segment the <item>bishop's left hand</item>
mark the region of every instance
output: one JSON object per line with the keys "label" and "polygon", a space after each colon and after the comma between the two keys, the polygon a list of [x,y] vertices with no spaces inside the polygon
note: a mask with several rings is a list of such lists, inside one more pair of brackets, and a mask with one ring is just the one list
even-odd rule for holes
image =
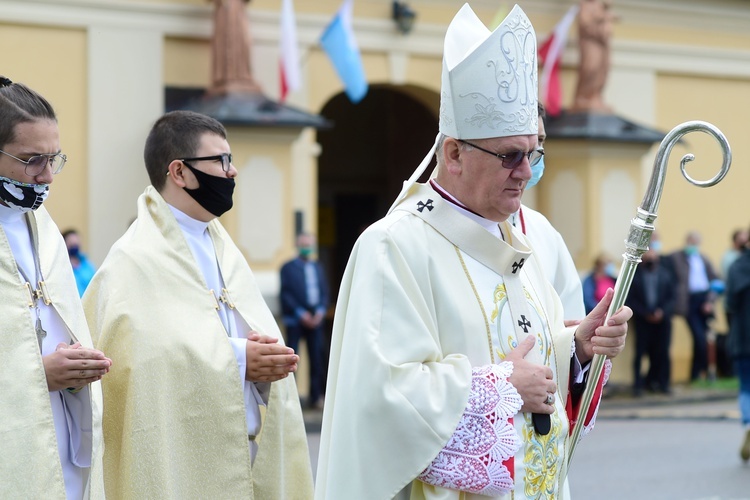
{"label": "bishop's left hand", "polygon": [[606,316],[615,292],[610,287],[602,299],[597,305],[581,322],[575,334],[576,354],[581,363],[586,363],[592,359],[594,354],[598,354],[613,358],[620,354],[624,348],[628,326],[627,322],[632,316],[632,310],[626,306],[622,307],[604,324]]}

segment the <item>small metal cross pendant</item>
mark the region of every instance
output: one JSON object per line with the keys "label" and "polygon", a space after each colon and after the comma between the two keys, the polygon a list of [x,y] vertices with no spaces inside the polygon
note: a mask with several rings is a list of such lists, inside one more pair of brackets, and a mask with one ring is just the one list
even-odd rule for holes
{"label": "small metal cross pendant", "polygon": [[39,347],[41,352],[42,348],[42,344],[47,334],[47,332],[43,329],[42,325],[41,320],[40,318],[37,318],[35,329],[38,341]]}

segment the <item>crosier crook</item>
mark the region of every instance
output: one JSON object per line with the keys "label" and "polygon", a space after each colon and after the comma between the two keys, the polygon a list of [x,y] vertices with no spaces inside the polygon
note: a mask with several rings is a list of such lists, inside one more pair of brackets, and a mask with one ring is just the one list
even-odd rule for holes
{"label": "crosier crook", "polygon": [[[605,324],[624,303],[629,291],[637,265],[641,262],[641,257],[648,249],[648,243],[652,234],[665,179],[668,159],[674,145],[686,134],[695,131],[706,133],[714,137],[722,148],[723,160],[721,169],[714,177],[706,181],[698,181],[688,175],[685,165],[696,158],[691,154],[687,154],[682,157],[680,164],[681,171],[686,180],[692,184],[701,187],[709,187],[718,183],[726,176],[731,164],[731,150],[727,140],[721,131],[710,123],[699,121],[689,121],[676,126],[664,137],[658,149],[650,181],[646,193],[634,219],[632,219],[628,236],[625,242],[626,249],[615,287],[614,295],[605,320]],[[584,426],[585,418],[592,403],[598,381],[602,373],[606,357],[595,353],[591,365],[587,385],[582,396],[577,420],[573,429],[568,461],[569,466]]]}

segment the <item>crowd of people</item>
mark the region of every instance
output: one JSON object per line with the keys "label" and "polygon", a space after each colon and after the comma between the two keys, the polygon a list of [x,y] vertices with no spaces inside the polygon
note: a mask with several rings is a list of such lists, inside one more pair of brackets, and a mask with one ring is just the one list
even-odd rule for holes
{"label": "crowd of people", "polygon": [[[739,404],[745,433],[740,452],[743,461],[750,460],[750,321],[746,311],[750,305],[750,256],[747,230],[737,229],[732,233],[730,248],[722,255],[720,275],[707,256],[700,251],[701,235],[693,230],[686,235],[684,247],[674,252],[665,254],[658,233],[652,234],[648,249],[634,275],[626,303],[632,309],[635,340],[635,352],[633,366],[633,394],[640,397],[644,391],[671,394],[672,367],[670,349],[674,316],[681,316],[687,325],[692,339],[692,354],[689,371],[689,382],[713,381],[717,375],[736,376],[739,381]],[[719,301],[723,301],[727,331],[719,332],[716,326]],[[648,358],[648,370],[644,376],[642,365],[643,357]],[[615,273],[609,273],[610,278],[616,278]]]}
{"label": "crowd of people", "polygon": [[[188,111],[167,112],[152,125],[144,146],[144,162],[150,183],[136,201],[138,215],[89,280],[81,271],[86,262],[75,233],[61,234],[43,206],[54,178],[66,164],[53,105],[28,86],[0,77],[0,243],[0,289],[5,300],[0,322],[7,337],[0,352],[2,441],[0,476],[5,496],[31,498],[234,498],[287,499],[409,498],[567,498],[569,454],[574,429],[591,431],[613,359],[623,351],[630,317],[645,330],[638,349],[664,356],[664,344],[647,338],[674,313],[685,314],[696,342],[693,371],[697,377],[706,369],[706,325],[716,293],[712,266],[698,251],[699,237],[691,233],[686,248],[671,258],[668,274],[647,274],[665,268],[654,243],[637,276],[640,304],[622,307],[607,319],[614,283],[597,277],[592,283],[594,302],[585,311],[583,287],[562,238],[543,215],[521,204],[523,191],[544,172],[544,111],[537,103],[536,37],[530,21],[517,5],[493,32],[465,4],[449,25],[445,40],[439,136],[386,215],[364,231],[354,246],[338,293],[327,382],[324,390],[322,327],[330,295],[323,271],[313,258],[315,238],[304,232],[297,237],[298,256],[281,269],[281,300],[287,345],[246,261],[218,218],[232,208],[236,175],[225,128],[211,117]],[[750,253],[738,253],[727,278],[727,307],[731,314],[730,346],[739,353],[744,409],[747,405],[748,343],[741,334],[749,324]],[[295,349],[302,338],[308,343],[310,377],[309,406],[324,406],[317,479],[314,485],[300,401],[293,376],[301,361]],[[665,389],[669,369],[651,372],[643,383]],[[607,358],[603,375],[590,377],[589,364],[596,353]],[[434,155],[438,158],[433,177],[424,184],[415,182]],[[511,74],[495,71],[500,58],[513,65]],[[586,387],[595,388],[591,402],[581,396]],[[668,295],[666,279],[679,285]]]}

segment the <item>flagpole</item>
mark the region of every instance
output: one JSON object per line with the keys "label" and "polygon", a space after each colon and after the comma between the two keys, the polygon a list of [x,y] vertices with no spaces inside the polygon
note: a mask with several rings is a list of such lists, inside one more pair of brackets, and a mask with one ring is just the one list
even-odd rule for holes
{"label": "flagpole", "polygon": [[[714,137],[720,145],[723,155],[721,170],[712,178],[706,181],[695,180],[686,173],[685,165],[696,158],[691,154],[687,154],[681,159],[680,166],[682,174],[689,183],[701,187],[710,187],[721,181],[730,169],[732,155],[729,143],[721,131],[710,123],[699,121],[690,121],[679,125],[670,131],[662,141],[658,150],[651,178],[646,193],[634,219],[632,219],[628,237],[625,241],[626,247],[624,258],[615,287],[614,296],[605,320],[605,324],[610,318],[625,302],[635,271],[643,253],[648,250],[648,244],[654,225],[665,179],[668,159],[673,147],[685,134],[696,131],[706,133]],[[602,375],[606,357],[595,353],[589,371],[588,382],[581,399],[577,420],[573,428],[568,456],[568,468],[584,427],[586,417],[593,401],[598,381]]]}

